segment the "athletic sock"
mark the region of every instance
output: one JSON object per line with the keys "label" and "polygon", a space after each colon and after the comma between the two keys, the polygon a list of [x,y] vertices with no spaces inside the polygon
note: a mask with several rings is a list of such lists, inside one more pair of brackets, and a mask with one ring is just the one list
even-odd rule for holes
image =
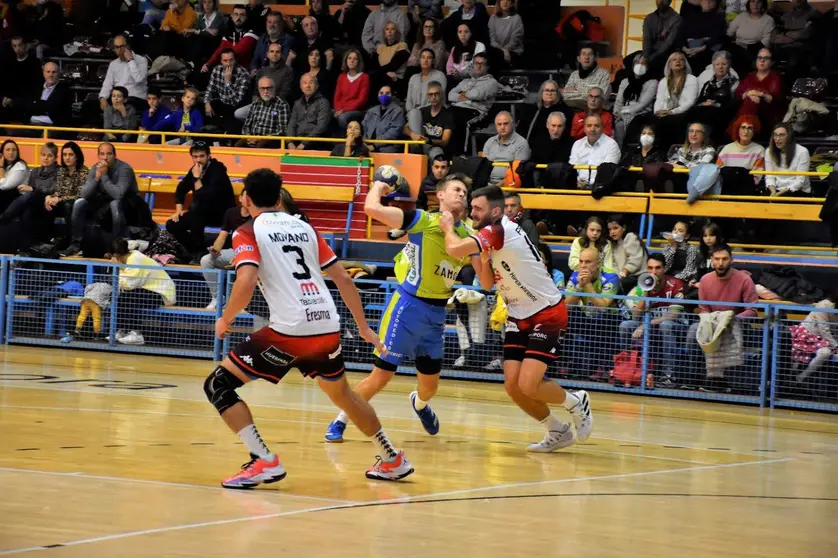
{"label": "athletic sock", "polygon": [[423,401],[417,394],[416,398],[414,399],[414,403],[413,403],[415,410],[420,411],[424,409],[427,405],[427,402]]}
{"label": "athletic sock", "polygon": [[341,411],[335,420],[344,424],[348,423],[348,415],[343,411]]}
{"label": "athletic sock", "polygon": [[569,391],[566,391],[566,400],[561,404],[566,410],[571,411],[576,406],[580,403],[580,399],[576,395]]}
{"label": "athletic sock", "polygon": [[541,424],[545,426],[548,432],[559,432],[564,430],[564,426],[551,412],[545,419],[541,420]]}
{"label": "athletic sock", "polygon": [[251,454],[269,462],[273,461],[275,456],[270,451],[262,439],[255,425],[254,424],[250,424],[239,431],[238,434],[241,439],[248,449]]}
{"label": "athletic sock", "polygon": [[382,428],[372,436],[373,443],[378,447],[382,457],[385,461],[389,461],[397,456],[397,452],[390,441],[383,429]]}

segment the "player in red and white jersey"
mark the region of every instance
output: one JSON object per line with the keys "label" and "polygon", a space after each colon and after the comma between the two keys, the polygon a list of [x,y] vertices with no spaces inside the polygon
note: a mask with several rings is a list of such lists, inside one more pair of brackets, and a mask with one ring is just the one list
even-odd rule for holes
{"label": "player in red and white jersey", "polygon": [[260,436],[248,407],[236,394],[237,389],[252,380],[261,378],[277,384],[290,369],[297,368],[305,377],[316,378],[319,386],[377,446],[382,455],[365,476],[372,479],[399,480],[414,471],[401,450],[396,450],[384,432],[373,408],[352,391],[344,375],[344,365],[341,353],[339,316],[321,271],[332,279],[356,322],[361,336],[382,351],[384,347],[365,319],[361,300],[353,281],[337,262],[335,254],[310,225],[302,220],[276,210],[282,184],[280,176],[267,168],[250,172],[245,179],[243,202],[253,220],[238,228],[233,235],[234,263],[237,273],[228,303],[216,324],[216,335],[221,338],[227,335],[233,320],[248,306],[258,282],[270,309],[270,324],[254,333],[237,345],[205,381],[204,392],[230,428],[240,436],[253,458],[238,473],[222,481],[222,486],[229,488],[249,488],[281,480],[286,474],[278,456],[270,451]]}
{"label": "player in red and white jersey", "polygon": [[499,187],[487,187],[472,192],[471,214],[476,234],[467,239],[460,239],[452,231],[453,218],[449,215],[442,216],[441,225],[446,234],[446,249],[453,258],[480,252],[479,261],[475,262],[475,271],[482,287],[487,290],[497,287],[497,293],[506,303],[509,317],[505,329],[504,354],[504,375],[506,391],[519,407],[546,427],[547,433],[543,440],[527,448],[534,452],[549,452],[572,445],[575,439],[569,424],[562,424],[551,412],[547,404],[561,405],[570,412],[576,426],[578,440],[583,441],[590,436],[593,424],[588,393],[584,391],[572,393],[544,377],[549,365],[559,358],[562,338],[567,325],[568,315],[562,296],[549,274],[538,250],[518,225],[504,217],[504,195]]}

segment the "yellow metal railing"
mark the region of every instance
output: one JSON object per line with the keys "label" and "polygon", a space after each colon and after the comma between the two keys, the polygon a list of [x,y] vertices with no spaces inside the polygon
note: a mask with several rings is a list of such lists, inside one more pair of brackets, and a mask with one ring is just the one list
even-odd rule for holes
{"label": "yellow metal railing", "polygon": [[[286,149],[286,142],[317,142],[340,143],[346,142],[346,138],[333,138],[286,136],[251,136],[236,134],[212,134],[196,132],[153,132],[145,130],[118,130],[98,128],[80,128],[13,124],[3,124],[5,129],[36,130],[42,132],[41,139],[50,139],[49,132],[93,133],[98,134],[109,133],[115,135],[149,135],[160,136],[163,143],[160,147],[148,145],[146,149],[152,151],[182,151],[174,146],[166,148],[165,144],[166,138],[187,137],[194,137],[198,136],[202,138],[231,140],[246,139],[255,140],[280,141],[280,150]],[[408,154],[411,145],[425,145],[423,141],[407,140],[364,140],[364,144],[379,145],[400,145],[404,147],[404,153]],[[141,149],[146,144],[131,144]]]}

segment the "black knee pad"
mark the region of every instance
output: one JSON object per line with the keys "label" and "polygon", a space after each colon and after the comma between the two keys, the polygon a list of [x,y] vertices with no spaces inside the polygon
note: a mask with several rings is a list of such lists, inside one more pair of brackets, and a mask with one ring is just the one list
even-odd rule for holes
{"label": "black knee pad", "polygon": [[245,384],[240,379],[223,367],[219,366],[206,378],[204,385],[204,391],[208,399],[220,414],[241,401],[235,390]]}
{"label": "black knee pad", "polygon": [[435,375],[440,374],[442,366],[442,359],[435,359],[425,356],[418,356],[415,360],[415,364],[418,373],[426,375]]}

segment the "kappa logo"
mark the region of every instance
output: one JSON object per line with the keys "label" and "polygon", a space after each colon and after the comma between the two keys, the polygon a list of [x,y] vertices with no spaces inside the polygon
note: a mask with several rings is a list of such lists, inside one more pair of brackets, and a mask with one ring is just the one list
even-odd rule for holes
{"label": "kappa logo", "polygon": [[254,365],[254,361],[252,357],[249,355],[244,355],[240,356],[240,359],[247,364],[247,365],[252,366]]}

